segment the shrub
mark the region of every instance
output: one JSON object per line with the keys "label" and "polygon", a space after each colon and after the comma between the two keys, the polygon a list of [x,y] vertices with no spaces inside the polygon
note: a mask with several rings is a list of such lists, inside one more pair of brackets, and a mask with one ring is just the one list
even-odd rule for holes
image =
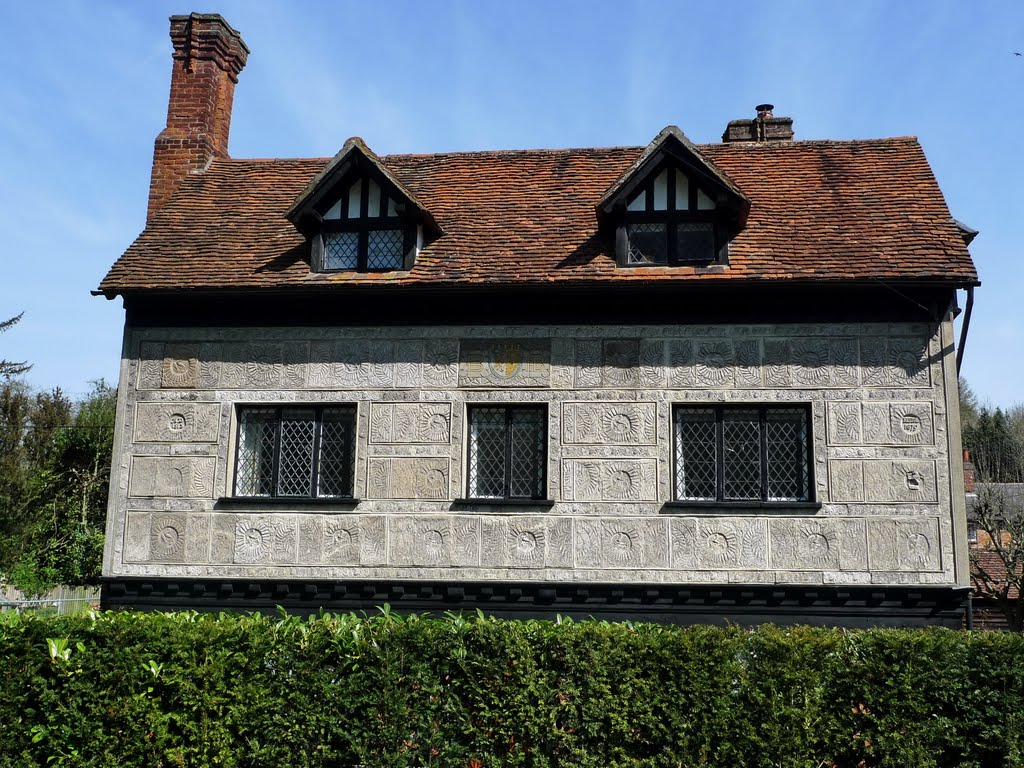
{"label": "shrub", "polygon": [[5,614],[0,628],[0,766],[443,766],[459,768],[537,767],[770,766],[821,768],[1024,765],[1024,635],[949,631],[679,628],[625,623],[510,621],[452,615],[444,618],[320,614],[311,618],[118,612],[79,617],[23,617]]}

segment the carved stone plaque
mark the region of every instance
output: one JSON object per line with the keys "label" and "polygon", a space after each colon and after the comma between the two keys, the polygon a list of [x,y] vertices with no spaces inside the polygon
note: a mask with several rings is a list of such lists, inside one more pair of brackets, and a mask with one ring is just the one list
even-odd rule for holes
{"label": "carved stone plaque", "polygon": [[215,457],[171,457],[135,456],[132,460],[129,488],[129,495],[135,497],[212,498],[216,461]]}
{"label": "carved stone plaque", "polygon": [[572,520],[567,518],[549,518],[538,516],[517,516],[511,517],[487,517],[483,519],[481,565],[486,568],[540,568],[544,567],[571,568],[573,563],[572,544]]}
{"label": "carved stone plaque", "polygon": [[198,344],[166,344],[161,370],[161,388],[197,388],[199,384]]}
{"label": "carved stone plaque", "polygon": [[450,462],[449,458],[421,457],[398,457],[396,458],[372,458],[368,460],[367,497],[383,499],[450,499]]}
{"label": "carved stone plaque", "polygon": [[667,520],[639,518],[603,519],[578,518],[575,522],[575,539],[576,563],[577,567],[603,569],[630,568],[664,568],[668,566],[669,538]]}
{"label": "carved stone plaque", "polygon": [[450,442],[451,417],[451,403],[383,403],[375,402],[371,404],[370,425],[370,442],[385,444],[417,444],[446,443]]}
{"label": "carved stone plaque", "polygon": [[565,459],[562,463],[562,480],[563,498],[568,501],[655,501],[657,496],[657,459],[634,458],[606,459]]}
{"label": "carved stone plaque", "polygon": [[297,546],[297,529],[296,520],[293,515],[239,515],[236,520],[234,543],[233,563],[278,563],[289,564],[296,562]]}
{"label": "carved stone plaque", "polygon": [[904,518],[872,518],[868,520],[869,562],[871,570],[894,571],[936,571],[941,569],[940,545],[938,519],[933,517],[908,517]]}
{"label": "carved stone plaque", "polygon": [[470,517],[434,515],[421,517],[399,517],[390,519],[389,564],[397,566],[478,566],[480,559],[480,519]]}
{"label": "carved stone plaque", "polygon": [[459,385],[466,387],[547,387],[550,379],[550,339],[465,339],[460,342],[459,365]]}
{"label": "carved stone plaque", "polygon": [[215,403],[191,403],[142,402],[137,404],[137,416],[135,424],[135,442],[179,442],[214,443],[218,441],[220,406]]}
{"label": "carved stone plaque", "polygon": [[633,445],[656,445],[656,403],[616,402],[584,403],[563,403],[562,438],[564,444]]}
{"label": "carved stone plaque", "polygon": [[768,520],[770,547],[770,567],[788,570],[863,570],[867,568],[867,558],[864,521],[859,519],[823,518],[804,518],[772,519]]}
{"label": "carved stone plaque", "polygon": [[767,567],[767,526],[765,520],[755,518],[711,519],[679,518],[670,520],[671,548],[671,563],[674,568],[690,570],[758,569]]}

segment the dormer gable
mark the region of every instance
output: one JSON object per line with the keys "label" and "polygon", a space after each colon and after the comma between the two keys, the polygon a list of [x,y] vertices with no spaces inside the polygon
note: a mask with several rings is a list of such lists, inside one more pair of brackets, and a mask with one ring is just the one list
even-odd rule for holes
{"label": "dormer gable", "polygon": [[321,272],[348,271],[372,272],[411,269],[426,238],[432,239],[442,232],[430,213],[365,144],[362,139],[355,137],[346,141],[341,150],[307,185],[285,216],[310,242],[311,270]]}
{"label": "dormer gable", "polygon": [[734,183],[693,145],[677,126],[667,126],[648,146],[637,159],[606,192],[598,204],[598,214],[605,226],[614,227],[616,234],[616,258],[619,266],[685,265],[696,266],[727,263],[727,244],[744,227],[750,202]]}

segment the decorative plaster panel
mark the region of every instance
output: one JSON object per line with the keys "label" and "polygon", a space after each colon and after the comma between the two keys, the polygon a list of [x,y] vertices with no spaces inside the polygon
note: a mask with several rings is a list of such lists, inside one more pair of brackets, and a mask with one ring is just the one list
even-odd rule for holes
{"label": "decorative plaster panel", "polygon": [[199,369],[198,356],[199,348],[197,344],[166,344],[161,369],[161,388],[196,388],[199,384]]}
{"label": "decorative plaster panel", "polygon": [[656,403],[618,402],[584,403],[570,402],[563,404],[562,438],[563,444],[632,445],[656,445]]}
{"label": "decorative plaster panel", "polygon": [[129,495],[135,497],[206,498],[212,498],[216,461],[215,457],[179,457],[133,456],[132,461],[129,488]]}
{"label": "decorative plaster panel", "polygon": [[889,445],[894,446],[933,445],[935,441],[934,423],[931,403],[927,401],[907,402],[846,402],[828,403],[828,441],[830,445]]}
{"label": "decorative plaster panel", "polygon": [[374,443],[389,444],[448,443],[450,439],[452,407],[450,403],[381,403],[375,402],[371,404],[370,423],[370,442]]}
{"label": "decorative plaster panel", "polygon": [[654,501],[657,497],[657,459],[623,458],[609,459],[581,458],[562,460],[562,497],[568,501]]}
{"label": "decorative plaster panel", "polygon": [[869,565],[872,570],[885,571],[936,571],[941,569],[941,547],[939,535],[939,520],[934,517],[910,517],[906,518],[869,518],[867,524],[869,551]]}
{"label": "decorative plaster panel", "polygon": [[369,458],[368,463],[368,475],[366,496],[370,498],[387,499],[443,499],[450,498],[450,458],[402,457],[392,458]]}
{"label": "decorative plaster panel", "polygon": [[480,520],[476,518],[437,515],[420,517],[392,517],[389,521],[389,564],[397,566],[479,566],[480,556]]}
{"label": "decorative plaster panel", "polygon": [[203,403],[183,402],[177,403],[155,402],[143,402],[137,404],[134,438],[136,442],[170,442],[217,443],[219,434],[220,406],[215,403]]}
{"label": "decorative plaster panel", "polygon": [[788,570],[866,570],[868,557],[866,547],[864,520],[858,519],[817,517],[819,518],[774,518],[768,520],[770,551],[770,567]]}
{"label": "decorative plaster panel", "polygon": [[467,387],[545,387],[549,384],[551,347],[550,339],[463,339],[460,343],[458,384]]}
{"label": "decorative plaster panel", "polygon": [[749,569],[762,569],[767,567],[767,525],[765,519],[751,518],[686,518],[681,517],[670,520],[671,550],[671,564],[673,568],[688,570]]}
{"label": "decorative plaster panel", "polygon": [[575,559],[577,567],[601,569],[642,568],[665,568],[668,564],[668,520],[645,518],[595,519],[578,518],[574,521],[575,533]]}
{"label": "decorative plaster panel", "polygon": [[567,518],[518,515],[514,517],[484,517],[482,523],[482,548],[481,565],[486,568],[572,568],[573,552],[572,520]]}

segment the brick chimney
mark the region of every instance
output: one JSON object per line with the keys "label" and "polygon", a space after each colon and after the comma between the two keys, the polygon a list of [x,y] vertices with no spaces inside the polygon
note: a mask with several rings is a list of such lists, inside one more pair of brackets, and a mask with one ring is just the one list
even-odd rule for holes
{"label": "brick chimney", "polygon": [[963,453],[964,479],[965,493],[971,494],[975,493],[976,483],[976,470],[971,458],[968,450],[964,448]]}
{"label": "brick chimney", "polygon": [[734,120],[729,122],[721,140],[726,143],[745,142],[791,141],[794,135],[792,118],[786,117],[775,117],[773,113],[774,105],[768,104],[761,104],[756,107],[757,118],[749,120]]}
{"label": "brick chimney", "polygon": [[173,47],[172,75],[166,128],[159,134],[155,142],[147,223],[167,201],[187,174],[202,171],[214,157],[227,157],[228,141],[234,88],[239,74],[245,65],[249,51],[239,34],[218,14],[194,14],[170,16],[170,35]]}

